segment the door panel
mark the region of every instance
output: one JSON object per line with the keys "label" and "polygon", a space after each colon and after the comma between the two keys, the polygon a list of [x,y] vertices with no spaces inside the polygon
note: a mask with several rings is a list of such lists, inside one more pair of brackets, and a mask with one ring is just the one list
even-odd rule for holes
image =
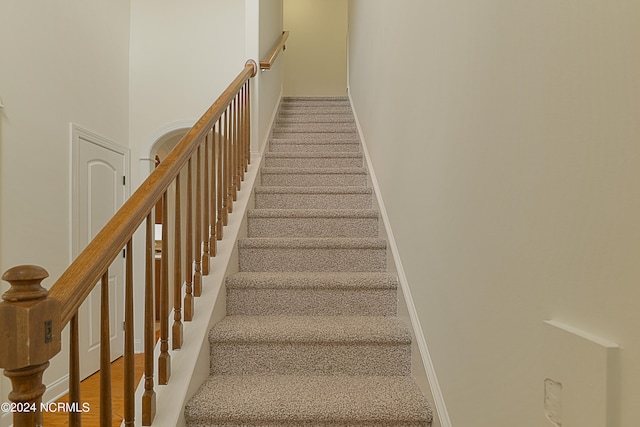
{"label": "door panel", "polygon": [[[125,199],[125,187],[123,178],[126,172],[126,149],[115,151],[113,144],[85,131],[74,128],[73,136],[74,150],[74,188],[74,210],[75,214],[74,235],[74,256],[78,255],[95,236],[122,205]],[[79,310],[80,362],[81,378],[85,378],[99,369],[101,301],[99,282]],[[123,352],[123,316],[125,265],[123,256],[118,256],[109,269],[108,280],[110,317],[109,315],[111,361],[119,357]]]}

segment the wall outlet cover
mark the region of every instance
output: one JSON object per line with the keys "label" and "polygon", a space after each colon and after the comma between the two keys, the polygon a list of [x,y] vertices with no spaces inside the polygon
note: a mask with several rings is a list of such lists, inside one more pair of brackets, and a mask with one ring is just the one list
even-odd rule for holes
{"label": "wall outlet cover", "polygon": [[557,427],[562,427],[562,383],[547,378],[544,382],[544,409],[547,419]]}

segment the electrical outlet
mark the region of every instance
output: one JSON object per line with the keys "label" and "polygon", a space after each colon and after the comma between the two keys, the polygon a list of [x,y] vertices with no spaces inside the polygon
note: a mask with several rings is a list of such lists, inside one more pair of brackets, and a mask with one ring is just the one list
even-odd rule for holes
{"label": "electrical outlet", "polygon": [[547,419],[557,427],[562,427],[562,384],[551,379],[547,378],[544,383],[544,389],[545,393],[544,398],[544,408]]}

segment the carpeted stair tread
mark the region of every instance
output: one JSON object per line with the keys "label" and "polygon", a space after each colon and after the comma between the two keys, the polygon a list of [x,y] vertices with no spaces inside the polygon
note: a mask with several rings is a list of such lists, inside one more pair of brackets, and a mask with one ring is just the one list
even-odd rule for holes
{"label": "carpeted stair tread", "polygon": [[346,194],[372,194],[372,189],[370,188],[360,186],[340,187],[289,187],[267,186],[263,186],[259,187],[256,187],[254,191],[258,193],[267,194],[289,194],[293,193],[302,194],[331,194],[335,195]]}
{"label": "carpeted stair tread", "polygon": [[306,145],[325,145],[348,144],[355,144],[359,145],[360,143],[356,136],[353,133],[337,134],[330,136],[322,136],[326,134],[321,134],[320,136],[312,134],[306,135],[302,133],[288,134],[283,133],[281,136],[275,134],[269,143],[274,144],[285,144],[302,143]]}
{"label": "carpeted stair tread", "polygon": [[332,152],[324,153],[302,152],[280,152],[276,153],[272,152],[265,153],[265,158],[355,158],[360,158],[363,156],[359,153],[344,153],[338,152],[336,153]]}
{"label": "carpeted stair tread", "polygon": [[342,238],[370,238],[377,237],[379,233],[379,223],[377,211],[370,210],[336,209],[254,209],[247,212],[247,227],[248,237],[257,237],[264,238],[268,237],[289,238],[337,237]]}
{"label": "carpeted stair tread", "polygon": [[348,104],[340,105],[328,106],[330,107],[320,105],[316,105],[309,103],[311,104],[282,104],[280,111],[281,114],[285,113],[304,114],[323,114],[348,113],[352,113],[350,106]]}
{"label": "carpeted stair tread", "polygon": [[374,238],[244,238],[238,240],[238,255],[240,271],[315,271],[322,272],[335,271],[346,272],[383,271],[387,268],[386,251],[386,240]]}
{"label": "carpeted stair tread", "polygon": [[335,109],[329,109],[318,107],[305,107],[296,109],[293,105],[292,107],[282,109],[279,113],[278,117],[293,117],[300,116],[302,117],[315,116],[315,117],[327,115],[348,115],[353,118],[351,109],[347,107],[338,107]]}
{"label": "carpeted stair tread", "polygon": [[211,329],[209,337],[211,351],[210,372],[214,375],[406,375],[411,373],[411,336],[409,330],[394,316],[266,316],[228,316]]}
{"label": "carpeted stair tread", "polygon": [[302,426],[343,427],[347,426],[390,427],[427,426],[432,419],[432,413],[428,403],[415,384],[409,377],[361,376],[216,376],[208,379],[186,407],[185,417],[190,426]]}
{"label": "carpeted stair tread", "polygon": [[291,114],[281,113],[276,119],[276,126],[283,124],[308,123],[353,123],[353,118],[350,113],[334,114],[319,114],[315,115],[303,114]]}
{"label": "carpeted stair tread", "polygon": [[347,175],[351,174],[366,175],[367,171],[365,168],[361,167],[337,168],[298,168],[276,167],[264,167],[260,170],[262,175],[269,174],[301,174],[316,175],[320,174]]}
{"label": "carpeted stair tread", "polygon": [[395,317],[353,316],[228,316],[212,328],[209,334],[210,343],[231,342],[276,343],[364,343],[411,344],[411,334],[404,324]]}
{"label": "carpeted stair tread", "polygon": [[295,122],[291,123],[283,122],[279,122],[274,129],[274,133],[281,133],[285,132],[294,133],[317,133],[321,132],[326,133],[355,133],[357,130],[353,123],[345,122],[306,122]]}
{"label": "carpeted stair tread", "polygon": [[264,167],[271,167],[313,168],[332,168],[359,167],[363,167],[363,157],[361,153],[357,152],[332,152],[326,151],[324,152],[271,152],[265,153]]}
{"label": "carpeted stair tread", "polygon": [[345,186],[367,185],[367,171],[363,168],[284,168],[263,167],[261,171],[261,185],[266,186]]}
{"label": "carpeted stair tread", "polygon": [[387,273],[357,273],[281,272],[277,273],[267,272],[258,273],[242,272],[229,276],[226,281],[227,299],[227,314],[232,315],[255,315],[332,316],[395,316],[397,312],[397,278]]}
{"label": "carpeted stair tread", "polygon": [[316,152],[320,153],[329,152],[337,152],[360,153],[360,143],[356,140],[349,140],[345,139],[341,140],[322,140],[314,139],[305,141],[291,138],[293,139],[286,139],[272,140],[270,147],[272,152]]}
{"label": "carpeted stair tread", "polygon": [[378,211],[370,209],[249,209],[247,213],[248,218],[379,218]]}
{"label": "carpeted stair tread", "polygon": [[323,105],[329,105],[333,103],[337,103],[349,105],[349,98],[345,96],[321,96],[315,97],[311,96],[289,97],[282,97],[283,104],[289,104],[312,103],[319,103]]}
{"label": "carpeted stair tread", "polygon": [[255,207],[259,209],[371,209],[373,201],[373,193],[371,188],[361,186],[325,187],[283,187],[266,186],[254,188]]}
{"label": "carpeted stair tread", "polygon": [[264,249],[282,248],[289,249],[324,249],[328,248],[333,249],[386,249],[387,243],[385,239],[373,238],[243,238],[238,240],[238,249],[251,249],[249,248]]}
{"label": "carpeted stair tread", "polygon": [[279,131],[274,128],[273,138],[277,140],[305,142],[317,143],[318,140],[331,141],[337,141],[344,142],[357,140],[357,134],[355,131],[347,132],[349,131],[329,132],[312,132],[302,131],[298,132],[292,131]]}
{"label": "carpeted stair tread", "polygon": [[227,289],[301,289],[305,290],[312,289],[334,289],[341,290],[358,288],[363,289],[397,289],[398,283],[396,277],[388,273],[378,273],[362,272],[350,273],[328,272],[324,273],[312,272],[264,272],[260,273],[250,272],[239,272],[228,277],[226,283]]}

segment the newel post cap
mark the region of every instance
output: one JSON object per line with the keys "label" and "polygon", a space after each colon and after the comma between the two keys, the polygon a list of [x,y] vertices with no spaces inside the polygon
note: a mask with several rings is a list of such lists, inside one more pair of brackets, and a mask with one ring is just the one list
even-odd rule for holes
{"label": "newel post cap", "polygon": [[61,350],[61,328],[60,305],[56,300],[48,298],[48,290],[41,286],[41,282],[49,276],[46,270],[37,266],[26,265],[12,268],[3,274],[2,279],[11,283],[11,288],[1,296],[3,300],[0,304],[0,366],[6,370],[14,370],[44,364]]}
{"label": "newel post cap", "polygon": [[44,298],[48,295],[48,291],[41,286],[41,281],[50,276],[44,268],[33,265],[22,265],[11,268],[3,274],[2,279],[8,282],[12,285],[11,289],[6,292],[2,295],[2,300],[12,302],[34,300]]}

